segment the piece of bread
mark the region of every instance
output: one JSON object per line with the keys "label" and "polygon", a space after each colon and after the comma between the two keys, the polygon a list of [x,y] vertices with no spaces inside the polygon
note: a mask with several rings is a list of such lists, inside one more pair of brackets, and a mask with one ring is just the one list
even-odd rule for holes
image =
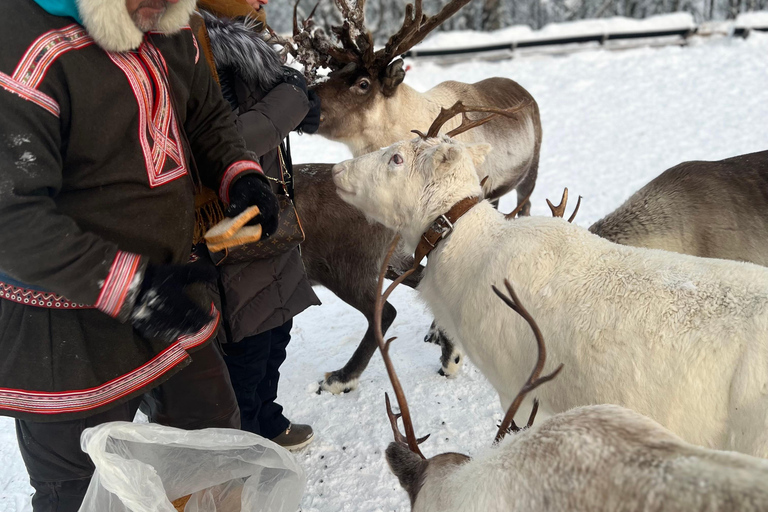
{"label": "piece of bread", "polygon": [[192,495],[188,495],[173,501],[172,504],[177,511],[178,512],[184,512],[187,503],[190,499]]}
{"label": "piece of bread", "polygon": [[204,238],[208,244],[219,244],[231,238],[252,219],[257,216],[260,212],[257,206],[251,206],[234,218],[226,218],[218,223],[206,232]]}
{"label": "piece of bread", "polygon": [[235,235],[220,242],[216,243],[207,242],[208,249],[212,252],[218,252],[225,249],[259,241],[262,234],[262,225],[256,225],[254,226],[245,226],[235,233]]}

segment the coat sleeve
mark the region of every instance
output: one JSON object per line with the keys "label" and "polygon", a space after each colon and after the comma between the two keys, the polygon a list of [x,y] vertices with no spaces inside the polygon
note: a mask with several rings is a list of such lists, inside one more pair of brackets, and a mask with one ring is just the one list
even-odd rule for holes
{"label": "coat sleeve", "polygon": [[218,190],[220,198],[225,202],[229,203],[229,189],[236,179],[245,174],[254,173],[264,175],[255,155],[247,151],[241,136],[239,135],[230,115],[231,108],[223,97],[220,89],[212,75],[205,58],[199,58],[195,66],[189,99],[186,108],[185,128],[203,184],[214,190]]}
{"label": "coat sleeve", "polygon": [[293,85],[281,83],[268,92],[263,99],[245,111],[241,111],[237,118],[237,128],[244,139],[248,149],[261,156],[275,149],[286,136],[301,123],[309,110],[309,104],[306,95]]}
{"label": "coat sleeve", "polygon": [[[42,107],[32,99],[16,94],[10,88],[0,88],[0,110],[2,117],[0,124],[0,238],[0,271],[23,284],[61,295],[72,301],[91,305],[122,321],[126,320],[138,290],[145,262],[139,255],[121,251],[117,245],[89,232],[83,231],[72,218],[58,211],[55,199],[61,190],[64,180],[61,125],[57,113]],[[45,97],[47,104],[59,106],[53,98]]]}

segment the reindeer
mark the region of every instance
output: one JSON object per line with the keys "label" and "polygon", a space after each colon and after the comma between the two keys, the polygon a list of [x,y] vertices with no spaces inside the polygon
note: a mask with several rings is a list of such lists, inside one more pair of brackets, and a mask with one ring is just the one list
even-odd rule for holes
{"label": "reindeer", "polygon": [[[509,281],[505,280],[507,297],[494,286],[493,292],[526,321],[535,337],[538,355],[534,369],[512,402],[498,430],[493,447],[475,460],[461,453],[445,453],[426,459],[419,447],[428,437],[416,438],[404,392],[395,372],[389,353],[391,339],[384,343],[382,330],[377,325],[377,341],[400,408],[399,415],[392,412],[389,397],[385,394],[386,409],[395,439],[386,450],[386,461],[409,497],[413,512],[506,512],[512,510],[554,512],[574,510],[680,512],[692,510],[723,511],[760,511],[768,509],[768,461],[740,454],[712,450],[688,444],[654,421],[629,409],[611,405],[580,407],[559,414],[538,425],[533,425],[538,407],[536,400],[525,428],[517,428],[513,419],[525,396],[539,386],[555,378],[563,368],[562,364],[547,376],[540,376],[547,361],[543,335],[536,322],[521,302]],[[384,301],[398,283],[394,282],[382,296],[386,258],[379,279],[376,313],[379,319]],[[400,432],[397,422],[402,417],[406,435]],[[387,257],[395,250],[396,238]]]}
{"label": "reindeer", "polygon": [[[451,0],[436,15],[429,17],[422,12],[422,0],[406,5],[404,20],[400,30],[390,37],[384,48],[375,51],[372,36],[365,26],[365,0],[356,0],[354,7],[350,7],[348,0],[334,0],[343,18],[343,24],[331,29],[342,47],[335,46],[321,29],[314,27],[311,14],[303,24],[298,23],[297,12],[298,0],[294,7],[294,45],[282,43],[304,65],[315,90],[321,99],[322,108],[319,134],[344,143],[356,157],[408,137],[413,126],[424,126],[436,116],[441,108],[461,99],[468,103],[503,108],[526,105],[517,116],[499,118],[460,138],[468,142],[490,142],[496,149],[479,168],[485,196],[497,205],[500,197],[513,189],[517,190],[519,214],[525,216],[530,214],[530,205],[526,200],[533,192],[537,176],[542,133],[538,104],[524,88],[511,79],[496,77],[471,84],[454,81],[443,82],[423,94],[403,83],[405,72],[403,60],[399,56],[420,42],[431,32],[466,5],[471,0]],[[442,346],[442,374],[452,376],[461,368],[461,356],[447,336],[433,323],[425,340]],[[325,80],[315,80],[318,67],[326,67],[333,70]],[[412,263],[408,258],[400,258],[405,269]],[[452,123],[448,122],[444,128],[451,129]]]}
{"label": "reindeer", "polygon": [[591,232],[619,244],[659,249],[697,256],[745,261],[768,266],[768,150],[712,162],[706,161],[685,162],[667,170],[630,197],[625,203],[589,228]]}
{"label": "reindeer", "polygon": [[505,316],[490,288],[494,275],[513,275],[530,310],[546,320],[541,330],[556,343],[549,350],[566,365],[567,378],[540,389],[552,414],[578,406],[601,403],[622,405],[654,419],[690,443],[768,457],[768,399],[764,392],[768,382],[768,268],[746,263],[704,258],[612,244],[563,219],[522,217],[510,222],[484,199],[475,168],[490,150],[487,144],[465,144],[442,135],[399,142],[387,148],[335,165],[333,172],[339,196],[374,220],[401,234],[405,251],[415,250],[415,261],[429,257],[418,290],[439,323],[493,385],[505,410],[521,385],[527,363],[519,348],[530,336],[523,322]]}
{"label": "reindeer", "polygon": [[[302,246],[302,257],[310,282],[325,286],[342,300],[362,313],[368,322],[368,328],[358,347],[343,368],[326,374],[319,388],[337,394],[355,389],[376,348],[374,333],[374,310],[377,272],[387,244],[395,233],[378,223],[369,223],[360,211],[343,201],[336,193],[331,174],[332,164],[304,164],[294,167],[298,177],[296,181],[296,204],[307,237]],[[463,361],[463,353],[444,335],[438,338],[437,344],[441,346],[439,374],[450,377],[456,374]],[[457,135],[497,116],[514,116],[522,106],[506,109],[475,107],[466,110],[491,114],[478,121],[468,121],[463,127],[454,129],[451,133]],[[388,302],[384,305],[383,326],[385,332],[396,316],[396,309]],[[418,285],[423,268],[419,266],[419,272],[410,273],[404,284],[413,288]],[[410,267],[414,261],[410,260],[393,262],[396,268]]]}
{"label": "reindeer", "polygon": [[[513,80],[497,77],[470,84],[453,81],[443,82],[423,94],[403,83],[405,72],[400,55],[413,47],[471,0],[450,0],[437,15],[429,17],[422,13],[422,0],[406,5],[404,21],[399,31],[391,36],[384,47],[375,52],[372,36],[365,26],[364,12],[365,0],[357,0],[353,9],[346,0],[335,0],[344,20],[342,26],[331,29],[342,46],[336,47],[321,33],[312,33],[309,22],[300,27],[294,15],[294,41],[298,48],[292,52],[309,67],[307,72],[312,78],[318,65],[333,69],[327,80],[316,82],[314,89],[323,101],[319,134],[347,145],[355,157],[365,154],[409,137],[412,127],[427,125],[441,110],[461,99],[467,104],[484,105],[505,108],[526,104],[517,116],[499,118],[460,138],[466,142],[490,142],[495,150],[478,169],[481,178],[487,178],[483,186],[485,198],[495,200],[513,189],[517,190],[519,203],[533,192],[537,175],[542,134],[538,106],[529,93]],[[530,205],[522,205],[520,215],[529,215]],[[451,123],[446,123],[446,130],[452,128]]]}

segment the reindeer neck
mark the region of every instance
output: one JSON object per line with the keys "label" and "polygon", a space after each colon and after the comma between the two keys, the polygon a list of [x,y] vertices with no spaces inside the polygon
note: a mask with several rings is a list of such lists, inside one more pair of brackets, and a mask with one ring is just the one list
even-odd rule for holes
{"label": "reindeer neck", "polygon": [[437,217],[422,234],[415,251],[414,266],[418,266],[424,257],[427,257],[438,244],[446,238],[450,236],[454,228],[455,223],[472,208],[476,206],[482,200],[480,196],[474,196],[470,197],[466,197],[457,202],[444,213]]}

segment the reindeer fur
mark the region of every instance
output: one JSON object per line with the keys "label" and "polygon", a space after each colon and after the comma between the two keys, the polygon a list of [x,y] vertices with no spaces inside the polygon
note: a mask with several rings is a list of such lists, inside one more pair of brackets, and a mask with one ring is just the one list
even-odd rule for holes
{"label": "reindeer fur", "polygon": [[[360,376],[366,368],[377,347],[373,329],[377,276],[388,245],[394,236],[394,232],[378,223],[370,223],[358,210],[344,202],[337,194],[331,176],[332,164],[304,164],[294,166],[296,206],[307,238],[302,245],[302,257],[308,277],[312,283],[325,286],[341,299],[364,315],[368,323],[368,328],[354,353],[344,367],[327,374],[321,383],[321,389],[337,394],[355,389]],[[450,377],[460,370],[463,355],[449,340],[441,339],[441,373]],[[384,333],[394,320],[397,312],[388,301],[384,306],[382,323]],[[419,281],[417,277],[406,282],[408,286],[415,287]],[[393,262],[398,268],[405,265]]]}
{"label": "reindeer fur", "polygon": [[[549,361],[566,364],[559,378],[537,391],[544,405],[556,413],[581,405],[611,403],[625,406],[652,418],[693,444],[768,457],[768,272],[768,268],[732,261],[709,259],[614,244],[559,218],[522,218],[509,222],[485,200],[458,220],[452,233],[433,250],[418,290],[432,310],[439,325],[464,348],[469,357],[496,389],[506,410],[533,366],[532,335],[526,322],[511,314],[490,288],[509,277],[548,341]],[[468,145],[445,138],[405,141],[333,167],[339,195],[371,218],[402,234],[407,250],[412,250],[433,220],[463,198],[481,193],[475,167],[490,149],[486,144]],[[403,164],[394,164],[393,154],[401,154]]]}
{"label": "reindeer fur", "polygon": [[685,162],[667,170],[633,195],[617,209],[591,226],[590,231],[613,242],[631,246],[653,248],[704,257],[738,260],[768,266],[768,157],[768,150],[717,161],[697,161]]}
{"label": "reindeer fur", "polygon": [[[494,200],[516,188],[519,202],[533,191],[537,175],[542,133],[538,107],[531,95],[522,87],[510,79],[495,77],[472,84],[453,81],[442,82],[423,94],[405,84],[399,84],[391,95],[387,96],[376,89],[377,83],[372,83],[370,92],[361,95],[354,80],[348,82],[342,74],[318,85],[317,90],[322,99],[323,117],[319,131],[320,135],[345,143],[356,157],[410,137],[413,129],[426,130],[443,107],[448,108],[460,99],[465,105],[490,106],[501,108],[515,107],[525,100],[530,105],[513,118],[499,118],[458,136],[457,139],[467,142],[486,142],[492,144],[495,149],[478,169],[480,178],[489,177],[484,186],[485,197]],[[443,125],[442,133],[459,125],[459,117]],[[470,119],[482,118],[485,114],[469,114]],[[523,215],[527,215],[531,207],[525,206]]]}
{"label": "reindeer fur", "polygon": [[691,511],[768,511],[768,461],[736,453],[711,450],[687,443],[654,421],[628,409],[612,405],[597,405],[572,409],[506,438],[501,444],[472,459],[460,454],[442,454],[425,461],[401,444],[391,443],[386,452],[388,463],[411,499],[413,512],[503,512],[522,509],[527,512],[614,511],[684,512]]}

